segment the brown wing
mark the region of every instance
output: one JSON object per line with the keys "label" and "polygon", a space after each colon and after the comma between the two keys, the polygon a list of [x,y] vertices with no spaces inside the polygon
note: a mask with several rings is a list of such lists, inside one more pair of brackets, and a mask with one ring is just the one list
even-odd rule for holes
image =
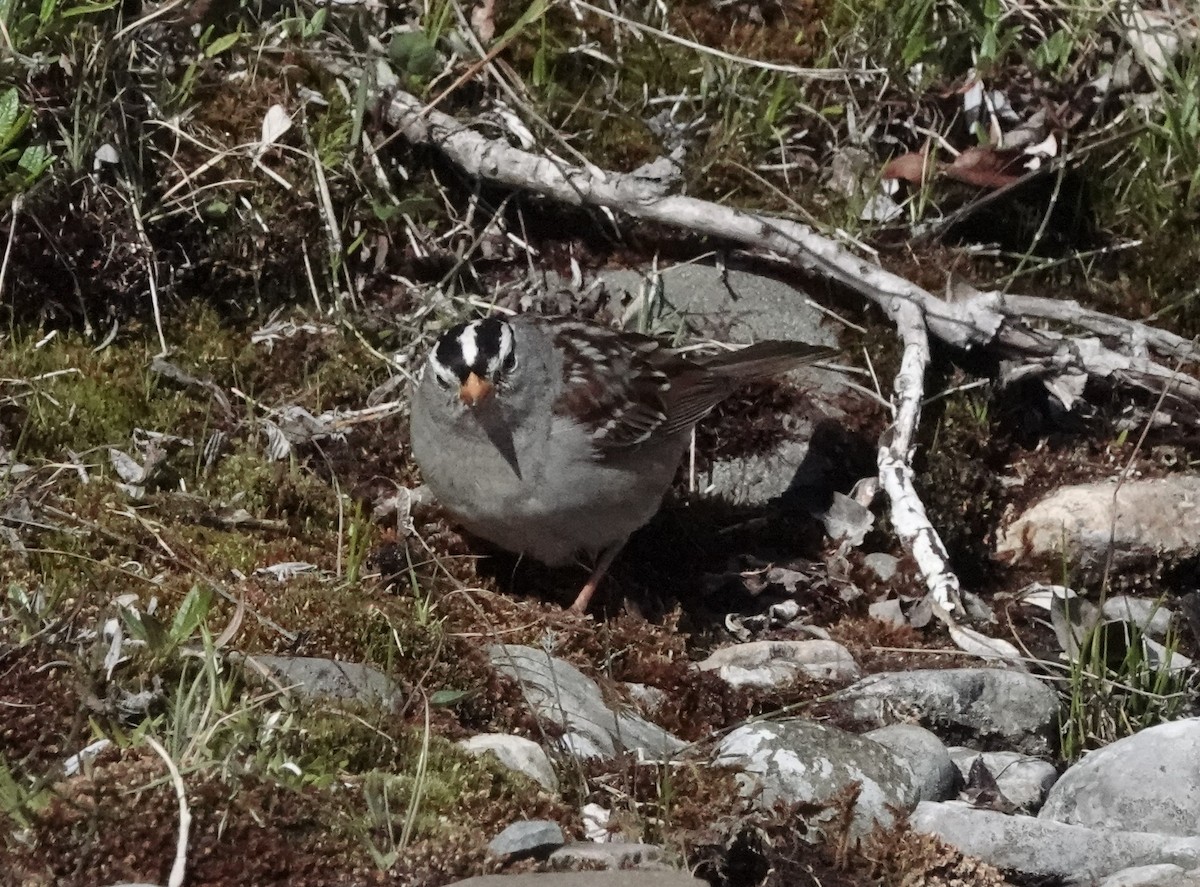
{"label": "brown wing", "polygon": [[[698,361],[685,358],[656,338],[557,318],[554,322],[555,340],[563,355],[563,391],[553,409],[557,415],[571,415],[591,429],[595,439],[596,458],[601,459],[644,442],[653,435],[667,436],[691,427],[744,381],[774,375],[834,354],[831,350],[796,342],[768,341]],[[589,369],[599,363],[612,367],[613,373],[601,384]]]}
{"label": "brown wing", "polygon": [[794,341],[767,340],[733,351],[698,360],[682,373],[672,379],[670,388],[666,396],[668,417],[659,430],[664,434],[671,434],[695,424],[745,382],[775,376],[801,366],[832,357],[836,350]]}
{"label": "brown wing", "polygon": [[[597,458],[603,458],[608,451],[632,447],[646,440],[668,420],[667,404],[664,398],[671,388],[669,366],[678,359],[660,342],[653,338],[571,321],[556,321],[554,327],[555,341],[563,355],[563,391],[553,409],[557,415],[570,415],[593,431]],[[610,366],[613,372],[602,382],[589,370],[597,364]]]}

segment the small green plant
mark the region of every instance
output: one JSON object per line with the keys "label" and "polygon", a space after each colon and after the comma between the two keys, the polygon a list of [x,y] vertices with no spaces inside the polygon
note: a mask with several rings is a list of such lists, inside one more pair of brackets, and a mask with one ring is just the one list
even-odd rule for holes
{"label": "small green plant", "polygon": [[47,788],[28,784],[12,772],[4,755],[0,752],[0,815],[8,818],[20,828],[29,828],[35,815],[49,802],[50,794]]}
{"label": "small green plant", "polygon": [[1067,709],[1062,726],[1062,753],[1067,760],[1075,760],[1085,752],[1102,746],[1151,726],[1180,717],[1187,700],[1187,677],[1175,664],[1179,639],[1173,630],[1168,631],[1159,654],[1152,654],[1141,629],[1128,621],[1101,621],[1083,632],[1077,650],[1073,651],[1068,677]]}
{"label": "small green plant", "polygon": [[25,134],[32,118],[31,108],[22,106],[17,88],[10,88],[0,94],[0,198],[5,198],[22,193],[32,187],[52,165],[54,157],[44,145],[31,144],[21,148],[17,143],[19,138]]}
{"label": "small green plant", "polygon": [[365,515],[361,503],[356,502],[349,516],[345,542],[345,558],[344,565],[346,582],[351,585],[359,581],[362,565],[370,550],[373,537],[372,525],[367,515]]}
{"label": "small green plant", "polygon": [[151,656],[158,659],[168,659],[203,626],[212,603],[212,592],[206,587],[195,585],[186,595],[169,626],[152,613],[143,612],[130,606],[120,606],[119,610],[122,621],[130,637],[143,643]]}
{"label": "small green plant", "polygon": [[49,602],[45,593],[41,590],[31,593],[23,586],[18,584],[10,584],[0,614],[20,628],[15,639],[18,644],[23,644],[40,634],[55,621],[53,604]]}

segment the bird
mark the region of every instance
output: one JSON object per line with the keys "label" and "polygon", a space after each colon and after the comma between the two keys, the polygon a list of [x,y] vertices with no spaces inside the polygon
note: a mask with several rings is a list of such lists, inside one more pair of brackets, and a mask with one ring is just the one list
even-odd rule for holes
{"label": "bird", "polygon": [[451,518],[469,533],[519,555],[527,555],[550,566],[561,566],[591,555],[596,566],[569,609],[582,614],[626,539],[655,515],[690,443],[694,425],[746,381],[768,377],[833,356],[832,349],[794,341],[770,340],[709,356],[686,354],[658,338],[567,317],[519,313],[511,316],[493,315],[456,324],[440,335],[429,353],[413,393],[410,414],[410,448],[428,489]]}

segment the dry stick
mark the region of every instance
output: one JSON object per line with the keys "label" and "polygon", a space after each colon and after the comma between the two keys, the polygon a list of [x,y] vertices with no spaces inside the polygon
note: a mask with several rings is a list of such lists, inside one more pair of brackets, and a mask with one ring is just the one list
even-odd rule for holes
{"label": "dry stick", "polygon": [[3,257],[0,261],[0,298],[3,297],[7,269],[14,242],[16,228],[23,201],[21,195],[15,195],[11,201],[10,221],[6,246]]}
{"label": "dry stick", "polygon": [[915,302],[897,298],[885,307],[900,335],[904,346],[902,361],[894,381],[895,419],[892,426],[882,434],[876,459],[880,482],[890,501],[893,527],[905,548],[911,552],[925,580],[933,612],[945,622],[956,613],[964,614],[959,580],[950,566],[948,553],[930,520],[915,488],[912,462],[915,435],[919,426],[924,390],[925,372],[930,361],[930,348],[925,320]]}
{"label": "dry stick", "polygon": [[182,887],[186,873],[186,862],[191,816],[187,801],[185,787],[179,770],[175,763],[162,745],[154,737],[147,736],[146,741],[165,763],[169,771],[179,807],[179,826],[175,858],[168,881],[168,887]]}
{"label": "dry stick", "polygon": [[880,306],[897,323],[905,339],[905,361],[897,378],[898,418],[890,437],[881,447],[881,481],[892,495],[893,520],[921,566],[934,604],[959,610],[957,581],[945,558],[945,550],[913,490],[908,459],[919,413],[920,377],[928,360],[928,332],[964,351],[993,345],[1005,352],[1037,359],[1054,370],[1076,369],[1093,376],[1145,386],[1171,378],[1178,379],[1179,399],[1200,408],[1200,382],[1172,371],[1146,357],[1124,355],[1095,340],[1077,340],[1015,323],[995,306],[1009,295],[972,291],[952,301],[940,299],[924,289],[857,256],[803,224],[743,211],[694,198],[666,194],[660,184],[630,175],[594,172],[485,138],[448,115],[425,108],[412,94],[393,92],[384,116],[410,142],[434,146],[469,174],[493,182],[538,193],[570,205],[611,208],[640,219],[705,234],[780,255],[806,271],[830,279]]}
{"label": "dry stick", "polygon": [[[950,300],[937,297],[909,281],[859,257],[804,224],[752,213],[694,198],[666,194],[657,181],[605,171],[602,179],[588,170],[486,138],[438,110],[422,116],[423,105],[409,93],[392,92],[384,115],[411,142],[435,146],[465,171],[486,180],[537,193],[573,205],[615,209],[633,217],[734,242],[784,257],[805,271],[825,277],[853,291],[889,312],[892,299],[911,301],[919,307],[930,332],[943,342],[966,351],[991,345],[1009,354],[1035,359],[1055,370],[1077,369],[1095,378],[1114,379],[1158,392],[1165,380],[1176,379],[1178,399],[1200,409],[1200,382],[1142,356],[1122,354],[1094,340],[1069,338],[1051,331],[1028,328],[998,306],[1014,304],[1014,296],[974,290]],[[1123,328],[1128,338],[1144,337],[1151,349],[1170,344],[1145,326],[1111,317],[1111,323]],[[1177,348],[1170,347],[1170,356],[1178,358]]]}

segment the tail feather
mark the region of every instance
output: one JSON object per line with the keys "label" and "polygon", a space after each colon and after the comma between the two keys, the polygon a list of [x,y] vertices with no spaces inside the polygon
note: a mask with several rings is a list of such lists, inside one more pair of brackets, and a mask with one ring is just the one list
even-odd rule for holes
{"label": "tail feather", "polygon": [[706,360],[702,364],[709,372],[725,377],[742,380],[748,380],[768,377],[835,356],[836,349],[794,341],[768,340],[756,343],[736,351],[726,352]]}

